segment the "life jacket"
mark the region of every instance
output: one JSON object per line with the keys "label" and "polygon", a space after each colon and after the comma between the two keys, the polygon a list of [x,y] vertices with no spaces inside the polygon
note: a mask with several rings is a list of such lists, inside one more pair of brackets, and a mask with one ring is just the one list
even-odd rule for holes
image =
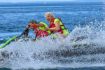
{"label": "life jacket", "polygon": [[55,20],[54,18],[50,24],[49,28],[54,28],[55,26],[55,22],[58,21],[60,22],[60,29],[57,31],[52,31],[52,33],[60,32],[58,33],[65,35],[63,36],[67,36],[69,33],[69,32],[62,22],[61,19],[57,18],[55,18]]}
{"label": "life jacket", "polygon": [[[44,30],[46,30],[46,29],[48,26],[46,23],[42,22],[39,23],[44,25],[44,26],[37,28],[40,30],[46,31]],[[48,34],[51,34],[51,32],[52,31],[48,30],[45,32],[48,32]]]}
{"label": "life jacket", "polygon": [[46,31],[44,30],[48,27],[46,23],[42,22],[39,23],[45,25],[43,26],[37,27],[34,25],[33,24],[33,28],[37,38],[43,37],[47,36],[51,33],[50,30]]}

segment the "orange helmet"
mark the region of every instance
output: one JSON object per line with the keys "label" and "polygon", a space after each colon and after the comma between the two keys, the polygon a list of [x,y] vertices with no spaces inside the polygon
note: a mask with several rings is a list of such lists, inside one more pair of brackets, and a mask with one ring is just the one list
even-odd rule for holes
{"label": "orange helmet", "polygon": [[35,29],[39,26],[37,26],[37,22],[34,20],[32,20],[30,21],[28,26],[33,29]]}

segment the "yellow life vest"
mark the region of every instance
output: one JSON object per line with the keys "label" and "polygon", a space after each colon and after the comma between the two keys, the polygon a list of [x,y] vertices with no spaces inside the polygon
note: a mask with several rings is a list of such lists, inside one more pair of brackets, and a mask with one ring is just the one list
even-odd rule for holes
{"label": "yellow life vest", "polygon": [[[37,29],[41,30],[45,30],[48,26],[46,23],[42,22],[39,23],[44,25],[45,26],[41,26]],[[47,34],[51,34],[51,31],[50,30],[46,31],[49,33]]]}
{"label": "yellow life vest", "polygon": [[67,28],[65,28],[65,27],[61,20],[57,18],[53,21],[55,22],[53,23],[60,22],[60,27],[63,32],[63,35],[66,36],[70,33],[69,32]]}

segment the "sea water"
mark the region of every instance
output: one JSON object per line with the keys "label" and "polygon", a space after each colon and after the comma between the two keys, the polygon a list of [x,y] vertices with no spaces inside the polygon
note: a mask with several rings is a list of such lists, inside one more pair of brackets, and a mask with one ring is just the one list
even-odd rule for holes
{"label": "sea water", "polygon": [[[29,70],[40,69],[45,70],[43,69],[52,70],[99,70],[104,70],[105,68],[105,42],[105,4],[103,3],[56,3],[49,3],[51,4],[43,3],[22,3],[20,4],[0,4],[0,44],[1,44],[11,37],[15,35],[20,35],[25,28],[29,21],[33,19],[37,20],[38,22],[42,21],[47,23],[49,25],[44,16],[45,12],[51,12],[55,14],[55,17],[60,18],[61,18],[65,26],[66,26],[70,33],[65,39],[61,38],[53,40],[52,40],[50,36],[42,39],[35,42],[31,41],[32,40],[26,41],[15,41],[9,44],[9,45],[2,49],[0,49],[0,68],[3,70]],[[30,36],[34,36],[34,34],[32,30]]]}

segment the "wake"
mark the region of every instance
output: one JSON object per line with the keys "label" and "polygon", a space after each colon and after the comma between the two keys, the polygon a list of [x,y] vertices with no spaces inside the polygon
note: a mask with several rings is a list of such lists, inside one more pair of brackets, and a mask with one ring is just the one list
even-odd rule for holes
{"label": "wake", "polygon": [[42,38],[42,39],[35,42],[31,40],[26,41],[22,40],[18,41],[15,42],[15,41],[10,44],[6,47],[0,50],[0,65],[1,69],[3,67],[14,69],[20,69],[29,68],[38,69],[45,68],[49,68],[64,67],[62,66],[66,65],[66,67],[74,67],[72,68],[79,67],[84,67],[89,65],[90,66],[95,66],[95,64],[100,64],[104,65],[105,61],[105,55],[104,57],[105,51],[105,36],[104,38],[105,31],[103,30],[98,31],[94,29],[89,26],[85,26],[87,27],[75,27],[75,29],[71,32],[69,36],[65,38],[51,39],[51,37]]}

